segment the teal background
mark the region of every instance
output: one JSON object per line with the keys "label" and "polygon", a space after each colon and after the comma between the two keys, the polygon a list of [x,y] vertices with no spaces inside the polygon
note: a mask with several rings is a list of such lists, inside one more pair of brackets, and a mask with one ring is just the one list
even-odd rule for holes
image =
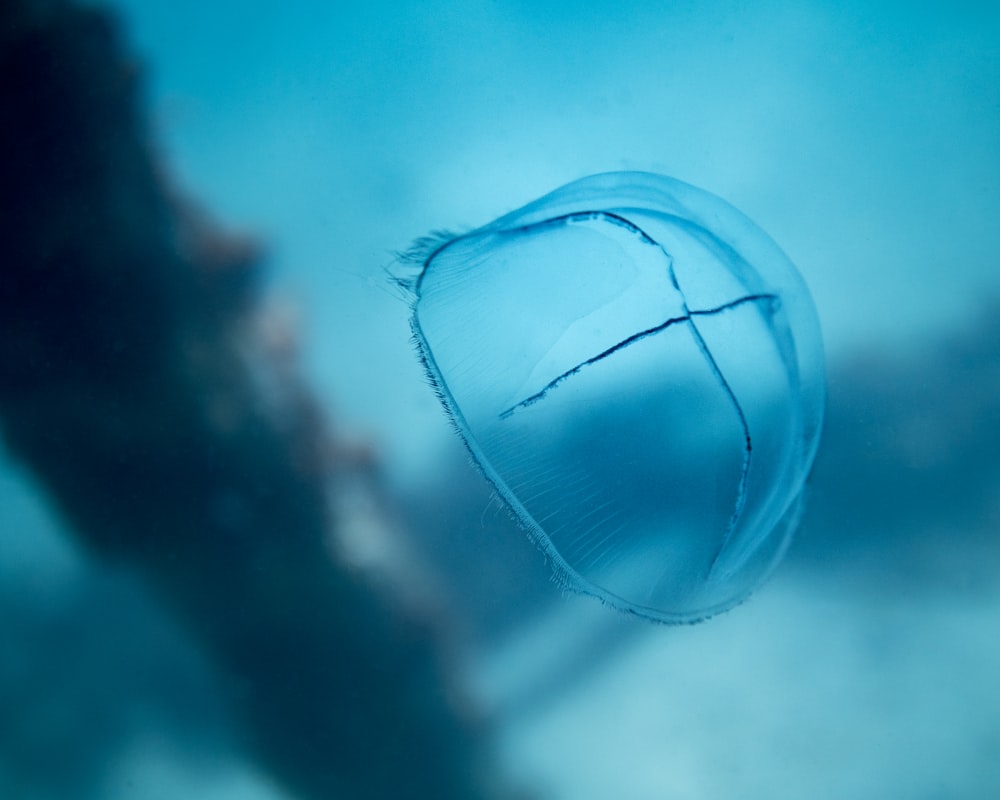
{"label": "teal background", "polygon": [[311,367],[346,417],[379,436],[399,470],[417,469],[427,447],[447,432],[425,391],[408,342],[405,304],[390,294],[385,273],[397,252],[431,230],[474,228],[571,180],[604,170],[649,170],[679,178],[725,198],[764,228],[799,266],[814,294],[831,357],[876,346],[918,347],[973,313],[982,294],[997,291],[1000,225],[1000,10],[988,3],[908,3],[576,2],[217,2],[124,0],[125,27],[148,70],[155,134],[181,185],[228,223],[262,232],[272,248],[276,283],[302,310]]}
{"label": "teal background", "polygon": [[[145,72],[152,134],[173,181],[228,226],[259,235],[269,245],[269,287],[299,332],[303,360],[342,436],[366,443],[379,454],[413,541],[473,619],[462,656],[469,687],[497,722],[497,755],[507,771],[547,800],[624,800],[976,798],[1000,796],[1000,497],[997,327],[1000,287],[1000,9],[991,3],[773,2],[273,2],[118,0],[122,28]],[[397,254],[430,230],[475,228],[577,177],[622,169],[662,172],[716,193],[749,215],[785,249],[812,289],[826,340],[834,436],[821,445],[817,484],[799,541],[773,580],[744,606],[703,625],[677,628],[647,626],[554,587],[540,555],[508,520],[475,472],[423,377],[410,340],[407,299],[391,282]],[[78,553],[36,486],[8,459],[0,464],[0,779],[15,798],[278,799],[281,792],[229,748],[208,665],[139,584]],[[884,444],[873,420],[895,420],[896,464],[928,478],[875,498],[850,494],[851,483],[894,478],[873,455]],[[967,376],[962,393],[983,396],[981,416],[967,420],[956,398],[933,405],[957,373]],[[853,389],[899,374],[908,388],[865,406]],[[52,770],[49,752],[62,752],[74,765]],[[28,720],[13,739],[2,719]]]}

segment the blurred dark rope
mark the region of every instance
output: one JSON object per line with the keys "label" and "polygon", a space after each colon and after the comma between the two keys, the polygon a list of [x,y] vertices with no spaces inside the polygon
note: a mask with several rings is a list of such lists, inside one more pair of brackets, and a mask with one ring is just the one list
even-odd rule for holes
{"label": "blurred dark rope", "polygon": [[63,2],[5,2],[0,13],[0,419],[9,453],[29,467],[75,534],[94,555],[135,569],[196,638],[221,674],[248,749],[273,776],[301,798],[474,798],[489,795],[483,780],[483,734],[463,707],[442,654],[444,631],[433,615],[393,600],[332,554],[331,537],[337,532],[330,499],[341,475],[355,491],[379,491],[372,463],[349,456],[330,435],[324,415],[284,350],[260,335],[260,250],[246,238],[227,236],[171,189],[153,155],[140,100],[141,71],[124,49],[111,15]]}

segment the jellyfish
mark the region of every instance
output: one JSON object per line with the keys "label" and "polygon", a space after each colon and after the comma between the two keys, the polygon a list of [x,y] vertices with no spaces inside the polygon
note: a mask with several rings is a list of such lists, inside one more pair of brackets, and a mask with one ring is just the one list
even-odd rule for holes
{"label": "jellyfish", "polygon": [[550,559],[556,580],[568,589],[590,594],[625,612],[667,623],[697,622],[739,604],[769,576],[785,552],[800,517],[804,488],[818,445],[825,396],[823,356],[818,319],[806,285],[793,264],[767,234],[721,198],[675,179],[650,173],[616,172],[582,178],[469,233],[423,238],[407,256],[416,269],[405,283],[410,292],[412,334],[430,381],[478,467],[526,531]]}

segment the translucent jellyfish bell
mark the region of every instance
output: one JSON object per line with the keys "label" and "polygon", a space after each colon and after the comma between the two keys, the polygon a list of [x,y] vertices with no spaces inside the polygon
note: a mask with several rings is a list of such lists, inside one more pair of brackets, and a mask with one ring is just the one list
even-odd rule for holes
{"label": "translucent jellyfish bell", "polygon": [[446,408],[480,468],[553,563],[560,581],[626,611],[667,622],[694,622],[738,604],[765,579],[783,555],[799,516],[803,487],[817,448],[824,403],[823,355],[818,322],[808,290],[792,263],[763,231],[721,199],[677,180],[648,173],[623,172],[588,176],[468,234],[424,241],[414,251],[421,272],[408,284],[413,292],[412,326],[420,354]]}

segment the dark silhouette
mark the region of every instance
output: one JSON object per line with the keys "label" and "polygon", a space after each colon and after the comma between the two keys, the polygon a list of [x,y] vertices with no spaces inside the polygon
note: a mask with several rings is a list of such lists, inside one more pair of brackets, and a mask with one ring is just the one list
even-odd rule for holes
{"label": "dark silhouette", "polygon": [[474,798],[488,795],[481,771],[483,734],[462,708],[442,657],[443,634],[431,613],[392,599],[334,556],[332,498],[342,484],[377,495],[375,465],[338,447],[280,336],[265,337],[258,303],[260,251],[251,240],[225,235],[171,189],[151,150],[140,100],[141,72],[124,49],[110,15],[65,2],[4,3],[0,16],[0,420],[7,447],[36,477],[77,537],[96,556],[134,569],[194,636],[220,673],[248,749],[273,776],[301,798]]}

